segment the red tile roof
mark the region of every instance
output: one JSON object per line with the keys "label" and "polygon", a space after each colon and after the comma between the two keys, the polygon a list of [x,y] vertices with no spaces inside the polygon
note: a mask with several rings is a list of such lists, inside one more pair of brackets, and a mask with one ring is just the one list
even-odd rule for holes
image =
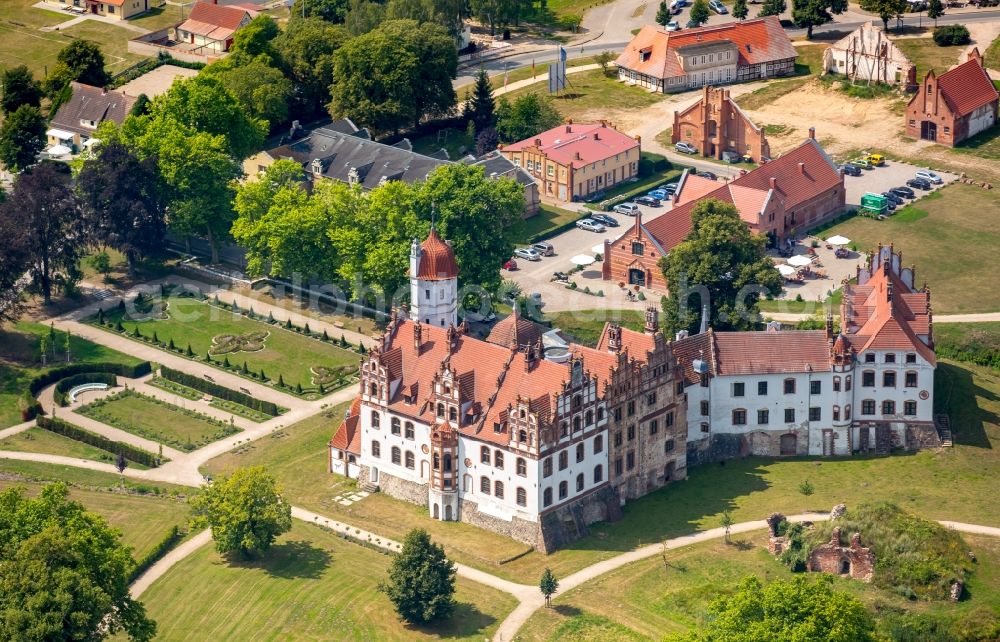
{"label": "red tile roof", "polygon": [[515,306],[513,313],[497,323],[492,329],[485,341],[505,347],[514,348],[536,344],[547,329],[519,315]]}
{"label": "red tile roof", "polygon": [[334,435],[330,443],[331,447],[357,455],[361,454],[360,450],[361,431],[357,429],[360,415],[360,398],[356,397],[352,403],[350,409],[349,414],[340,425]]}
{"label": "red tile roof", "polygon": [[221,5],[205,2],[197,2],[192,8],[188,17],[178,28],[179,29],[220,41],[228,39],[239,28],[245,17],[249,16],[251,20],[258,13],[244,8]]}
{"label": "red tile roof", "polygon": [[530,138],[502,147],[502,152],[519,151],[532,147],[537,147],[550,159],[565,166],[582,167],[639,147],[639,143],[631,137],[604,123],[592,124],[570,123],[556,127]]}
{"label": "red tile roof", "polygon": [[762,331],[713,333],[715,343],[716,373],[720,375],[731,375],[818,372],[831,370],[830,355],[830,341],[824,329],[803,331]]}
{"label": "red tile roof", "polygon": [[[622,327],[621,332],[622,349],[629,352],[630,356],[644,362],[647,358],[647,353],[654,350],[655,346],[653,335],[636,331]],[[610,322],[605,324],[596,349],[607,353],[608,349],[608,331],[611,326]]]}
{"label": "red tile roof", "polygon": [[971,113],[981,107],[997,100],[1000,95],[991,80],[986,71],[978,59],[973,58],[941,75],[937,81],[939,91],[955,116],[960,117]]}
{"label": "red tile roof", "polygon": [[[737,66],[744,66],[796,57],[796,51],[776,16],[768,17],[669,32],[655,25],[646,25],[625,48],[616,61],[618,66],[660,79],[686,75],[676,53],[679,48],[715,43],[731,43],[736,47],[738,54]],[[643,62],[639,52],[649,52],[649,57]]]}
{"label": "red tile roof", "polygon": [[434,227],[432,227],[429,236],[421,245],[421,254],[416,277],[427,280],[442,280],[458,277],[458,269],[454,253],[450,245],[441,239]]}
{"label": "red tile roof", "polygon": [[715,345],[713,339],[714,331],[710,327],[707,332],[678,339],[672,342],[671,346],[673,354],[682,367],[685,381],[689,385],[699,384],[700,376],[693,367],[694,361],[700,359],[706,362],[709,367],[708,372],[714,374],[716,370]]}

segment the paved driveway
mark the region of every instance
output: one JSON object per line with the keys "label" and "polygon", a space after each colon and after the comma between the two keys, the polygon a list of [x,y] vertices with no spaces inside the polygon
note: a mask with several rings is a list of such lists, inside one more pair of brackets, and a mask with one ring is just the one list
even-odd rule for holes
{"label": "paved driveway", "polygon": [[[905,185],[906,181],[914,177],[916,172],[921,168],[911,164],[888,159],[883,167],[876,167],[871,170],[862,170],[863,174],[859,177],[845,176],[846,202],[848,206],[859,206],[862,195],[868,192],[881,193],[891,188]],[[945,172],[934,170],[945,182],[941,185],[932,185],[932,190],[937,189],[958,179],[957,175]],[[914,188],[917,199],[929,193]]]}

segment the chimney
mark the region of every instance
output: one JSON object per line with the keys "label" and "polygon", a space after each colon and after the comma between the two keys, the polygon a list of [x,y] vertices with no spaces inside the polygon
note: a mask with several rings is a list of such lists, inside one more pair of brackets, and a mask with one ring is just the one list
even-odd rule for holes
{"label": "chimney", "polygon": [[616,324],[611,324],[608,329],[608,350],[610,353],[617,354],[621,348],[621,327]]}
{"label": "chimney", "polygon": [[776,179],[775,177],[770,177],[769,180],[769,184],[771,189],[775,189],[777,188]]}
{"label": "chimney", "polygon": [[815,127],[810,127],[808,131],[808,135],[810,139],[815,139]]}
{"label": "chimney", "polygon": [[414,338],[414,348],[418,356],[419,356],[421,350],[422,340],[422,326],[418,319],[414,324],[413,336]]}
{"label": "chimney", "polygon": [[804,175],[805,173],[805,166],[804,162],[799,162],[798,165],[799,173]]}
{"label": "chimney", "polygon": [[641,135],[638,135],[638,134],[634,136],[634,139],[636,142],[641,144]]}
{"label": "chimney", "polygon": [[600,133],[595,131],[593,136],[594,140],[600,140],[599,134]]}
{"label": "chimney", "polygon": [[654,334],[658,332],[658,308],[655,306],[650,306],[646,308],[645,315],[645,320],[644,331],[648,334]]}
{"label": "chimney", "polygon": [[565,132],[568,133],[572,133],[572,129],[571,124],[567,124],[565,128]]}
{"label": "chimney", "polygon": [[540,147],[542,143],[541,139],[540,138],[536,138],[535,140],[534,138],[534,144],[536,147]]}
{"label": "chimney", "polygon": [[582,160],[581,154],[578,150],[575,154],[575,160]]}

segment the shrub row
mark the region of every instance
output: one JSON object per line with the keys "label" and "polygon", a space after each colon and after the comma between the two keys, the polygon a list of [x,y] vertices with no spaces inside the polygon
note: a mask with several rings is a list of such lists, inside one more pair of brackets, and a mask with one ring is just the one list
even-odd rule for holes
{"label": "shrub row", "polygon": [[173,525],[164,538],[151,550],[138,560],[129,575],[128,583],[130,584],[158,561],[177,545],[184,538],[184,533],[178,525]]}
{"label": "shrub row", "polygon": [[40,403],[30,391],[25,390],[18,399],[18,406],[22,420],[26,422],[31,420],[45,413]]}
{"label": "shrub row", "polygon": [[160,375],[166,379],[225,400],[233,402],[270,416],[278,416],[280,412],[277,405],[273,402],[262,400],[246,394],[206,380],[202,378],[164,366],[160,366]]}
{"label": "shrub row", "polygon": [[43,417],[37,419],[37,426],[49,431],[101,449],[116,455],[120,453],[128,460],[153,468],[158,466],[162,463],[155,454],[125,443],[114,441],[103,436],[86,430],[57,418]]}
{"label": "shrub row", "polygon": [[55,386],[53,396],[55,402],[61,406],[68,405],[67,393],[76,386],[88,383],[102,383],[113,387],[118,382],[115,373],[105,372],[85,372],[66,377],[57,382]]}
{"label": "shrub row", "polygon": [[36,395],[45,387],[66,377],[82,373],[110,373],[128,378],[139,378],[152,373],[151,363],[147,362],[142,362],[133,366],[111,363],[78,363],[51,369],[31,380],[28,389],[32,395]]}

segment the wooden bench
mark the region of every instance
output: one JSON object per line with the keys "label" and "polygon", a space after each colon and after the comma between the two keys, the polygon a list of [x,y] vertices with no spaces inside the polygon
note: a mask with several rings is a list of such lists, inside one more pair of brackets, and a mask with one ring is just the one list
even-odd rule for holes
{"label": "wooden bench", "polygon": [[108,389],[108,384],[102,383],[89,383],[87,384],[83,384],[76,386],[70,390],[68,395],[71,402],[75,402],[77,399],[77,395],[84,392],[99,390],[103,391]]}

